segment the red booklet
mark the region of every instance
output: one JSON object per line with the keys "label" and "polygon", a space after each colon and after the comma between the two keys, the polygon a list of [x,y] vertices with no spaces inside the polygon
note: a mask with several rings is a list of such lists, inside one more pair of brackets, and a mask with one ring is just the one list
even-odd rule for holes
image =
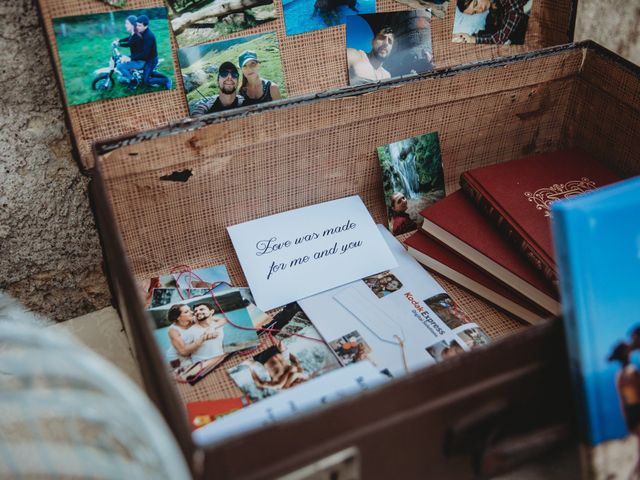
{"label": "red booklet", "polygon": [[469,196],[526,256],[547,278],[555,282],[557,280],[550,225],[550,204],[557,200],[570,197],[620,180],[623,178],[601,163],[579,150],[567,150],[533,156],[521,159],[474,169],[462,174],[460,182],[463,189]]}
{"label": "red booklet", "polygon": [[186,405],[190,425],[192,430],[194,430],[214,421],[223,416],[234,412],[248,405],[249,401],[244,397],[231,398],[216,400],[189,402]]}
{"label": "red booklet", "polygon": [[409,254],[427,268],[434,271],[512,314],[530,323],[534,324],[546,318],[548,314],[534,303],[511,289],[463,257],[448,248],[422,231],[418,231],[405,240]]}
{"label": "red booklet", "polygon": [[506,239],[481,213],[461,191],[457,191],[423,210],[420,214],[424,217],[423,230],[448,247],[469,260],[485,271],[552,314],[560,314],[560,306],[558,293],[551,283],[545,280]]}

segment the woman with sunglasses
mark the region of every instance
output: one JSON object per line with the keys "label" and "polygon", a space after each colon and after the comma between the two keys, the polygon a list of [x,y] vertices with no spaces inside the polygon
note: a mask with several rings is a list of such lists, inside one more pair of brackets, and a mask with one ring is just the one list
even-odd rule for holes
{"label": "woman with sunglasses", "polygon": [[242,81],[240,89],[240,93],[245,99],[245,105],[250,105],[262,103],[282,98],[278,85],[269,80],[260,77],[259,68],[259,62],[256,52],[246,50],[239,55],[239,63],[242,70]]}
{"label": "woman with sunglasses", "polygon": [[232,62],[223,62],[218,69],[218,82],[219,94],[217,95],[206,97],[190,105],[190,114],[193,116],[198,116],[210,113],[222,111],[239,107],[245,104],[245,99],[236,93],[238,84],[239,74],[237,67]]}

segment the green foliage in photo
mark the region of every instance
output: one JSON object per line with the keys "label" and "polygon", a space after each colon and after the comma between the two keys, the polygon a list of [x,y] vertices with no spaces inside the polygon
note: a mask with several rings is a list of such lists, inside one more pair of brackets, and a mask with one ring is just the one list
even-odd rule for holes
{"label": "green foliage in photo", "polygon": [[[241,74],[241,69],[238,63],[240,54],[246,50],[255,51],[260,62],[260,74],[261,78],[270,80],[278,85],[283,98],[287,97],[287,93],[278,42],[275,32],[262,34],[192,47],[179,50],[178,56],[183,77],[196,74],[207,77],[207,81],[186,92],[188,103],[196,101],[208,96],[216,95],[220,92],[217,83],[217,69],[224,61],[229,61],[236,65]],[[239,86],[242,78],[240,74]],[[185,86],[190,83],[185,81]]]}
{"label": "green foliage in photo", "polygon": [[401,178],[402,174],[396,165],[411,160],[411,165],[415,165],[415,172],[417,176],[417,193],[424,195],[433,194],[438,198],[444,196],[444,179],[439,141],[437,132],[433,132],[394,143],[396,154],[395,159],[392,155],[390,145],[376,147],[382,171],[383,186],[385,199],[389,206],[389,200],[395,191],[404,191],[397,186],[403,183]]}
{"label": "green foliage in photo", "polygon": [[[163,88],[147,86],[140,86],[132,92],[124,84],[116,83],[113,89],[106,91],[97,91],[92,89],[92,82],[96,78],[96,69],[108,67],[112,53],[111,42],[128,37],[124,26],[127,15],[147,15],[150,20],[149,27],[156,37],[158,56],[162,60],[156,70],[170,78],[175,87],[175,77],[168,22],[165,8],[130,10],[53,19],[57,47],[68,105],[77,105],[105,99],[117,98],[163,90]],[[120,53],[129,56],[129,48],[119,47]],[[114,72],[113,79],[118,76]]]}

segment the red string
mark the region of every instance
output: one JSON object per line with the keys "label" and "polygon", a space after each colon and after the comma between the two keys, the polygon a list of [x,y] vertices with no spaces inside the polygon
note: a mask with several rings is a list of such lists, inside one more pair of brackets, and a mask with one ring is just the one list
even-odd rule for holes
{"label": "red string", "polygon": [[[185,290],[187,291],[187,298],[191,298],[191,282],[194,277],[198,280],[209,285],[208,292],[211,296],[216,306],[226,321],[234,327],[243,330],[248,330],[262,332],[267,332],[273,343],[276,343],[273,337],[273,332],[277,333],[283,331],[282,329],[277,329],[273,327],[266,328],[262,327],[246,327],[238,325],[229,319],[219,303],[213,290],[222,284],[232,287],[234,286],[225,281],[219,281],[211,283],[205,281],[201,278],[187,265],[179,265],[172,268],[170,273],[174,275],[177,274],[176,279],[177,287],[181,278],[185,274],[189,273],[189,278],[188,286]],[[323,340],[296,333],[290,333],[287,335],[299,337],[325,344]],[[182,295],[181,289],[177,288],[178,294],[182,300],[186,299]]]}

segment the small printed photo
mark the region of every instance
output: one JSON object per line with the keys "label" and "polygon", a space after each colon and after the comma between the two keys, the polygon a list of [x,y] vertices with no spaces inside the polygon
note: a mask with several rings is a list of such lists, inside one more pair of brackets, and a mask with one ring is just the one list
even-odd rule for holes
{"label": "small printed photo", "polygon": [[427,72],[433,70],[433,59],[431,33],[431,13],[426,9],[412,11],[348,16],[346,24],[346,50],[350,85],[359,85],[402,76]]}
{"label": "small printed photo", "polygon": [[442,293],[424,300],[424,302],[445,324],[448,327],[453,330],[459,327],[473,323],[471,319],[467,315],[454,301],[447,293]]}
{"label": "small printed photo", "polygon": [[155,324],[154,336],[160,349],[165,355],[167,362],[176,370],[184,370],[199,362],[206,366],[212,362],[219,362],[229,353],[257,346],[259,342],[256,329],[268,320],[268,316],[259,310],[251,301],[246,288],[224,290],[216,294],[214,300],[210,292],[203,296],[187,298],[176,303],[165,304],[147,309],[148,314]]}
{"label": "small printed photo", "polygon": [[370,356],[372,349],[364,340],[358,331],[354,331],[350,333],[330,342],[329,345],[336,354],[344,366],[367,359],[371,360]]}
{"label": "small printed photo", "polygon": [[215,0],[164,0],[169,9],[170,23],[179,47],[186,47],[213,41],[222,36],[234,33],[277,19],[273,0],[234,0],[226,2]]}
{"label": "small printed photo", "polygon": [[455,340],[448,341],[444,340],[426,348],[426,350],[434,359],[437,363],[439,363],[447,359],[458,355],[465,352],[464,348]]}
{"label": "small printed photo", "polygon": [[361,279],[378,298],[382,298],[395,292],[401,289],[403,285],[401,281],[393,274],[387,271]]}
{"label": "small printed photo", "polygon": [[118,10],[105,13],[55,18],[53,22],[57,48],[68,105],[77,105],[101,100],[174,89],[175,75],[166,8],[149,8],[134,10]]}
{"label": "small printed photo", "polygon": [[380,161],[384,196],[388,211],[389,228],[393,235],[398,235],[415,230],[421,226],[423,219],[420,212],[445,196],[444,175],[437,131],[386,145],[377,148],[378,157]]}
{"label": "small printed photo", "polygon": [[475,326],[475,327],[457,332],[456,333],[465,343],[470,349],[482,346],[487,345],[491,342],[491,338],[479,327]]}
{"label": "small printed photo", "polygon": [[254,35],[179,49],[178,55],[190,116],[198,116],[245,106],[270,102],[287,96],[278,40],[274,32]]}
{"label": "small printed photo", "polygon": [[159,307],[170,304],[179,303],[193,297],[201,297],[209,294],[209,289],[203,288],[184,289],[170,288],[154,288],[151,295],[150,308]]}
{"label": "small printed photo", "polygon": [[533,0],[457,0],[456,5],[452,41],[456,43],[469,43],[502,45],[507,44],[520,45],[524,44],[529,18],[531,11]]}
{"label": "small printed photo", "polygon": [[191,429],[195,430],[215,421],[227,415],[229,415],[249,405],[249,401],[245,396],[239,397],[226,398],[218,400],[210,400],[190,402],[186,403],[187,414],[190,422]]}
{"label": "small printed photo", "polygon": [[294,35],[335,26],[345,23],[348,16],[360,13],[367,14],[376,12],[376,0],[282,0],[285,28],[287,35]]}
{"label": "small printed photo", "polygon": [[274,337],[275,343],[253,357],[228,370],[229,375],[242,391],[253,402],[270,396],[328,372],[341,367],[340,363],[297,303],[291,303],[274,316],[274,320],[263,327],[275,333]]}
{"label": "small printed photo", "polygon": [[176,280],[177,287],[185,289],[190,288],[213,288],[215,292],[229,288],[231,281],[227,269],[225,265],[218,265],[173,274]]}
{"label": "small printed photo", "polygon": [[[181,271],[170,274],[150,278],[146,285],[144,292],[145,304],[145,308],[150,308],[155,289],[174,289],[178,288],[185,289],[191,289],[192,291],[182,298],[196,297],[210,292],[212,286],[215,293],[228,288],[231,281],[225,265],[218,265],[187,271]],[[197,291],[200,293],[194,293],[194,289],[207,289],[207,292]],[[179,301],[174,299],[171,303],[175,303]],[[164,295],[169,295],[169,292],[165,292]]]}

